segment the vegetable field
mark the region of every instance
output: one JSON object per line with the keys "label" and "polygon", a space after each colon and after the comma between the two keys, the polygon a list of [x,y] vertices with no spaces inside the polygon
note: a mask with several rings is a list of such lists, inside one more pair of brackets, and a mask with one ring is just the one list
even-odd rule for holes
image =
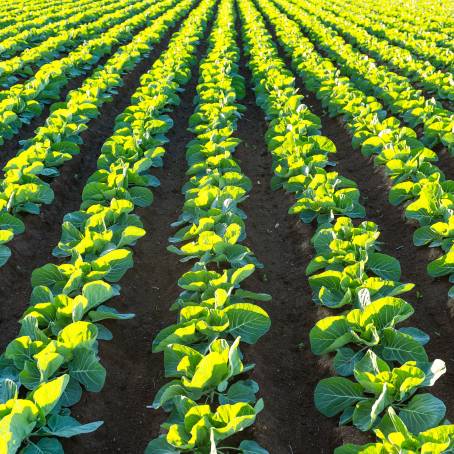
{"label": "vegetable field", "polygon": [[414,454],[454,453],[454,46],[454,6],[447,0],[357,0],[10,0],[0,4],[0,454],[124,453],[167,454]]}

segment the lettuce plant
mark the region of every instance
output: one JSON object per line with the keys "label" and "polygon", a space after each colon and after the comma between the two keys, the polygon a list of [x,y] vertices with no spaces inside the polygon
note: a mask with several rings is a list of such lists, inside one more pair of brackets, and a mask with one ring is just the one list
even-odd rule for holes
{"label": "lettuce plant", "polygon": [[[389,362],[402,364],[409,360],[427,361],[427,355],[423,347],[429,340],[428,335],[418,329],[408,327],[397,329],[396,325],[408,319],[414,312],[412,306],[400,298],[390,297],[385,297],[369,303],[364,307],[352,310],[343,315],[338,315],[326,317],[318,321],[310,332],[310,340],[313,353],[320,355],[332,352],[337,352],[334,362],[334,366],[337,372],[342,375],[349,375],[353,372],[356,362],[361,359],[367,349],[371,349],[377,353],[385,360]],[[348,345],[355,346],[355,350],[345,347]]]}
{"label": "lettuce plant", "polygon": [[361,360],[356,363],[353,371],[356,382],[343,377],[333,377],[321,380],[318,384],[315,391],[315,406],[326,416],[333,416],[341,413],[340,425],[351,423],[359,429],[365,431],[377,426],[381,420],[381,415],[388,407],[398,411],[400,417],[411,432],[418,433],[429,429],[443,422],[446,410],[443,402],[431,394],[425,393],[416,393],[420,388],[433,385],[438,378],[447,370],[443,361],[437,360],[433,363],[426,363],[420,364],[416,361],[405,362],[402,366],[391,369],[387,363],[369,350]]}
{"label": "lettuce plant", "polygon": [[[177,422],[168,424],[168,433],[150,442],[145,450],[145,454],[150,454],[161,451],[171,454],[175,454],[183,452],[191,452],[199,454],[208,454],[212,452],[224,453],[223,448],[219,446],[223,440],[250,426],[255,422],[256,416],[263,407],[263,403],[260,399],[254,407],[244,402],[220,405],[213,413],[208,405],[197,405],[193,400],[181,396],[176,403],[176,408],[173,414],[174,418]],[[256,443],[249,440],[243,440],[235,451],[245,454],[263,454],[267,452]],[[226,447],[226,453],[231,447]]]}
{"label": "lettuce plant", "polygon": [[379,441],[378,443],[370,443],[362,446],[351,444],[345,444],[344,446],[336,448],[335,454],[400,454],[401,452],[424,453],[429,452],[435,454],[441,454],[451,452],[454,445],[454,425],[441,425],[415,434],[410,431],[404,421],[398,416],[391,406],[389,407],[379,426],[374,431]]}

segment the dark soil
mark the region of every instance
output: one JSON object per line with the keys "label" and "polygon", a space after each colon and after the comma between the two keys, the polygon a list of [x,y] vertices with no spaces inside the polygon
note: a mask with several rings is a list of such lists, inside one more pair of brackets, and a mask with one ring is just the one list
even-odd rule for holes
{"label": "dark soil", "polygon": [[454,156],[451,156],[445,147],[439,146],[434,148],[434,150],[437,154],[439,159],[435,164],[442,170],[445,175],[446,179],[454,180]]}
{"label": "dark soil", "polygon": [[116,116],[122,112],[130,103],[130,98],[140,84],[140,76],[149,69],[155,60],[167,46],[170,36],[170,30],[161,42],[152,49],[148,57],[139,62],[134,71],[125,75],[123,79],[124,83],[112,101],[103,105],[100,111],[100,115],[89,123],[89,128],[81,134],[83,143],[80,147],[80,154],[60,168],[61,175],[52,182],[55,198],[51,205],[43,206],[39,216],[31,215],[22,216],[26,226],[25,233],[16,237],[9,245],[13,251],[12,256],[0,273],[0,298],[2,302],[0,309],[0,348],[3,349],[10,340],[16,335],[18,328],[17,322],[27,305],[31,288],[29,279],[34,269],[47,263],[57,261],[51,254],[60,239],[62,218],[67,213],[79,209],[82,191],[87,179],[96,169],[96,164],[102,144],[112,134]]}

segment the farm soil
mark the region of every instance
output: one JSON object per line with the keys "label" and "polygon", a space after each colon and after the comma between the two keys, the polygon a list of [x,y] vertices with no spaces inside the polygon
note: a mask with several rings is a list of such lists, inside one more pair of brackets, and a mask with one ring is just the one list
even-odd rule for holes
{"label": "farm soil", "polygon": [[[247,109],[239,124],[237,136],[243,140],[235,153],[242,170],[253,181],[253,189],[242,207],[248,216],[246,223],[247,238],[245,242],[265,266],[245,282],[251,290],[270,293],[274,300],[264,305],[272,320],[271,331],[255,345],[243,348],[248,360],[257,364],[251,377],[259,383],[261,396],[265,397],[265,407],[253,429],[247,432],[247,438],[253,437],[273,454],[327,454],[344,442],[365,442],[366,438],[351,428],[339,428],[336,420],[323,417],[313,406],[313,392],[318,380],[331,375],[331,359],[317,357],[310,352],[308,333],[315,322],[328,313],[313,304],[304,269],[314,253],[309,241],[315,231],[314,226],[303,224],[286,212],[294,200],[282,191],[271,192],[269,184],[272,175],[271,160],[264,141],[266,126],[262,112],[256,105],[249,86],[247,96],[242,102]],[[182,97],[182,102],[172,116],[175,124],[168,136],[170,140],[162,169],[155,172],[162,184],[154,191],[155,199],[151,208],[138,210],[148,234],[134,248],[135,267],[121,280],[122,292],[115,305],[123,312],[134,312],[137,316],[130,321],[105,323],[113,334],[113,341],[100,343],[100,360],[107,370],[106,385],[100,393],[84,393],[82,401],[73,409],[74,416],[84,422],[104,419],[104,425],[95,433],[64,441],[65,452],[70,454],[118,452],[128,454],[142,453],[148,441],[159,433],[159,426],[165,418],[164,413],[146,408],[164,381],[161,354],[151,354],[151,342],[159,330],[175,321],[175,314],[167,310],[179,292],[175,282],[188,267],[166,250],[168,237],[175,231],[169,226],[179,215],[184,199],[180,192],[186,177],[185,146],[192,136],[186,129],[193,107],[197,74],[196,70]],[[433,337],[427,349],[431,358],[443,358],[448,364],[448,374],[440,380],[433,392],[445,401],[450,419],[454,419],[454,368],[452,319],[446,302],[448,283],[442,280],[431,281],[424,269],[432,254],[428,248],[415,248],[412,244],[413,227],[403,221],[401,209],[390,207],[387,201],[387,180],[359,152],[351,149],[349,135],[338,121],[325,116],[318,101],[298,84],[309,105],[322,119],[323,133],[334,141],[338,151],[335,157],[340,173],[355,180],[360,188],[369,218],[379,224],[385,251],[402,261],[403,281],[417,282],[417,290],[409,296],[416,309],[412,324],[427,331]],[[50,249],[58,242],[63,214],[79,207],[81,190],[87,178],[95,168],[100,146],[111,133],[115,116],[127,106],[142,74],[165,47],[164,42],[132,73],[125,77],[125,83],[113,102],[105,105],[99,118],[93,121],[83,136],[84,142],[80,155],[62,168],[62,174],[53,184],[57,199],[39,215],[26,218],[27,232],[13,241],[14,255],[0,274],[1,317],[0,322],[0,346],[2,350],[17,332],[17,320],[24,310],[30,291],[29,277],[33,269],[53,260]],[[249,81],[250,77],[242,57],[241,72]],[[199,46],[199,58],[207,46]]]}
{"label": "farm soil", "polygon": [[454,180],[454,161],[453,156],[450,155],[446,148],[441,146],[434,147],[434,151],[438,154],[438,160],[435,164],[443,171],[447,179]]}
{"label": "farm soil", "polygon": [[[265,400],[265,407],[254,428],[254,438],[272,453],[331,453],[336,445],[341,444],[340,432],[335,421],[327,419],[315,409],[312,397],[317,381],[330,375],[329,364],[310,352],[308,333],[319,317],[317,310],[311,302],[311,293],[305,273],[305,268],[312,255],[310,242],[313,232],[312,227],[299,223],[296,217],[287,214],[293,199],[282,191],[272,191],[269,186],[272,175],[271,156],[267,150],[264,138],[267,127],[262,110],[257,107],[252,89],[248,86],[247,97],[241,102],[248,108],[239,124],[238,137],[243,141],[235,152],[243,172],[252,180],[253,186],[250,196],[242,205],[248,217],[246,224],[247,238],[245,242],[265,266],[247,281],[253,290],[272,294],[273,300],[264,307],[269,313],[272,323],[270,332],[256,344],[245,348],[248,358],[256,364],[254,379],[260,384],[260,391]],[[240,67],[246,79],[251,80],[243,56]]]}

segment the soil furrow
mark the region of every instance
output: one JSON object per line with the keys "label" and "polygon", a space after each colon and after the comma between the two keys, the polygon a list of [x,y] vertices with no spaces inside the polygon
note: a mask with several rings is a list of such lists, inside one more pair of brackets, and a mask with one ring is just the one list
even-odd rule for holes
{"label": "soil furrow", "polygon": [[440,145],[433,148],[437,154],[439,159],[435,164],[444,172],[446,179],[454,180],[454,156],[450,155],[446,148]]}

